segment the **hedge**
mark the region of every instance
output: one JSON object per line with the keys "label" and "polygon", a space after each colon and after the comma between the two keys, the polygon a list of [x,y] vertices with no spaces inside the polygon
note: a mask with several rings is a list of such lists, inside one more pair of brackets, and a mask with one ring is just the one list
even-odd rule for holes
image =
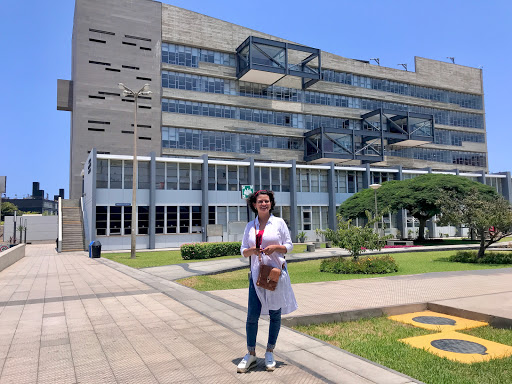
{"label": "hedge", "polygon": [[341,274],[384,274],[398,271],[398,266],[394,258],[388,255],[376,257],[378,256],[359,257],[356,261],[352,258],[337,257],[325,259],[321,262],[320,269],[321,272],[327,272]]}
{"label": "hedge", "polygon": [[478,258],[478,251],[458,251],[456,254],[449,257],[449,261],[467,263],[492,264],[512,264],[512,252],[508,252],[504,251],[500,252],[493,252],[491,251],[485,252],[483,258]]}
{"label": "hedge", "polygon": [[241,242],[223,242],[221,243],[198,243],[184,244],[180,247],[181,255],[184,260],[197,259],[205,259],[223,256],[240,255]]}

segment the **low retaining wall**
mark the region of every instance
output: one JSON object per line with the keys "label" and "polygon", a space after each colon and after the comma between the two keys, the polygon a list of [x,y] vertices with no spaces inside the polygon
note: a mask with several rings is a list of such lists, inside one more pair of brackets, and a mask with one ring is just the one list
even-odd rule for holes
{"label": "low retaining wall", "polygon": [[0,271],[1,271],[25,257],[25,250],[26,244],[20,244],[0,253]]}

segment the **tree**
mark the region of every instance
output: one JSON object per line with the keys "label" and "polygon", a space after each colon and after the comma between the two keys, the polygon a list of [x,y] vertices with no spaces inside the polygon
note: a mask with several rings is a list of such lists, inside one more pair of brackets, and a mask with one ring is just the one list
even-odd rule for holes
{"label": "tree", "polygon": [[490,245],[511,234],[512,234],[512,208],[509,202],[500,196],[491,197],[479,195],[476,189],[474,192],[463,196],[450,195],[442,205],[440,224],[443,223],[461,224],[476,232],[480,245],[477,258],[480,258],[484,256],[485,251]]}
{"label": "tree", "polygon": [[322,231],[327,241],[332,241],[334,245],[346,249],[355,260],[366,250],[379,250],[384,246],[387,239],[391,238],[391,235],[381,236],[373,230],[373,226],[379,218],[372,218],[371,212],[366,212],[368,221],[365,225],[361,227],[353,225],[352,224],[350,219],[346,221],[338,214],[338,226],[336,231],[329,229]]}
{"label": "tree", "polygon": [[20,212],[17,206],[10,202],[2,202],[1,205],[1,212],[2,216],[6,216],[6,215],[10,216],[14,215],[15,210],[16,211]]}
{"label": "tree", "polygon": [[[447,196],[453,193],[457,196],[464,196],[474,191],[479,195],[491,197],[498,196],[495,190],[488,186],[460,176],[439,174],[426,174],[408,180],[384,182],[377,192],[377,202],[380,212],[387,208],[391,212],[396,212],[401,209],[405,209],[420,222],[418,240],[424,240],[424,231],[427,221],[441,212],[441,207]],[[363,216],[365,211],[375,212],[374,191],[370,189],[366,189],[355,194],[345,201],[339,208],[339,213],[344,217],[352,219]]]}

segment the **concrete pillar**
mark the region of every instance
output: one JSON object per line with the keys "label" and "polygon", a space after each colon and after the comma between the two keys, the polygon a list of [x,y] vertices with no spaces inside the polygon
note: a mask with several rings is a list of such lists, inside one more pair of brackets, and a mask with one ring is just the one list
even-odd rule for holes
{"label": "concrete pillar", "polygon": [[336,230],[336,225],[337,221],[336,214],[336,191],[335,187],[336,187],[335,183],[336,179],[335,171],[333,162],[330,163],[330,168],[328,171],[328,193],[329,197],[328,218],[328,225],[331,230]]}
{"label": "concrete pillar", "polygon": [[[249,185],[253,185],[254,192],[256,192],[255,187],[255,172],[254,159],[255,158],[251,157],[244,160],[249,162],[249,170],[248,174],[249,180]],[[248,221],[251,221],[254,217],[254,215],[252,211],[248,205],[247,206],[247,213]]]}
{"label": "concrete pillar", "polygon": [[149,205],[149,249],[155,249],[156,220],[156,156],[155,152],[150,152],[150,182]]}
{"label": "concrete pillar", "polygon": [[363,174],[363,188],[365,189],[369,188],[369,185],[372,184],[371,181],[371,177],[370,164],[368,163],[365,165],[366,169]]}
{"label": "concrete pillar", "polygon": [[298,230],[297,227],[298,223],[297,212],[297,196],[296,173],[297,172],[296,165],[296,160],[291,160],[292,167],[290,169],[290,221],[291,237],[293,242],[297,241]]}
{"label": "concrete pillar", "polygon": [[[397,229],[400,231],[402,239],[407,237],[407,227],[406,223],[407,217],[407,211],[404,209],[400,209],[397,213]],[[397,176],[397,180],[402,181],[403,181],[403,170],[402,165],[397,166],[398,171]]]}
{"label": "concrete pillar", "polygon": [[482,169],[481,174],[478,178],[478,181],[482,183],[482,184],[486,184],[486,174],[484,169],[483,171]]}
{"label": "concrete pillar", "polygon": [[502,183],[502,193],[503,197],[511,203],[512,203],[512,187],[511,172],[507,171],[509,172],[500,172],[499,174],[507,175],[505,179],[499,179]]}
{"label": "concrete pillar", "polygon": [[91,207],[92,205],[91,214],[91,226],[92,230],[90,236],[91,242],[96,240],[96,193],[97,187],[96,189],[97,181],[97,149],[92,147],[92,156],[91,154],[92,164],[91,170],[92,174],[92,186],[91,190],[92,194],[91,199]]}
{"label": "concrete pillar", "polygon": [[208,155],[204,153],[201,157],[203,161],[201,171],[201,185],[202,199],[201,204],[202,208],[201,211],[202,233],[202,242],[206,242],[208,234],[207,229],[209,218],[208,188]]}

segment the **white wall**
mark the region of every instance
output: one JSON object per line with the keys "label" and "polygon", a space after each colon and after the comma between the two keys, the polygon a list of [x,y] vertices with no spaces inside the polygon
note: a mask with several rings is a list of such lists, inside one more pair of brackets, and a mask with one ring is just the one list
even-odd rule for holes
{"label": "white wall", "polygon": [[[26,215],[22,216],[18,216],[16,226],[22,225],[27,227],[27,241],[56,240],[58,236],[58,216],[54,215],[53,216],[31,215]],[[8,241],[11,236],[13,236],[13,216],[6,216],[4,226],[4,241]],[[19,242],[20,231],[16,230],[16,236]],[[25,231],[23,231],[23,241],[25,238]]]}

